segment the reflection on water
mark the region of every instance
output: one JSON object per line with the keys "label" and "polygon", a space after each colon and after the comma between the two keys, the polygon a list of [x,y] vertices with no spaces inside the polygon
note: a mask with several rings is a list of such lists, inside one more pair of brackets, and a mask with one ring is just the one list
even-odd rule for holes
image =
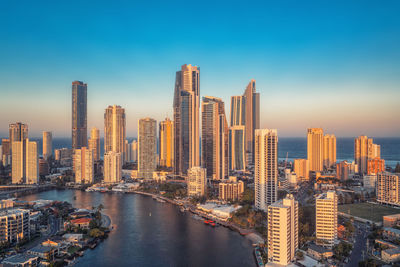
{"label": "reflection on water", "polygon": [[193,219],[189,213],[181,213],[178,208],[170,204],[156,202],[152,198],[133,194],[117,194],[68,190],[53,190],[23,197],[24,200],[45,199],[67,201],[72,203],[74,207],[90,209],[100,204],[104,204],[104,213],[110,216],[115,227],[108,239],[93,250],[87,250],[84,257],[80,258],[76,266],[206,266],[254,266],[251,242],[237,233],[222,227],[214,228],[205,225],[202,221]]}

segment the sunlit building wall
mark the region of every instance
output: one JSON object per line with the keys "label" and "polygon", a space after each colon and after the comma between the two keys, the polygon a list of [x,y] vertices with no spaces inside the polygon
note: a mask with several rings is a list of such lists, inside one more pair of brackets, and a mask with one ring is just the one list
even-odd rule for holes
{"label": "sunlit building wall", "polygon": [[37,146],[37,142],[31,141],[29,139],[25,139],[21,141],[14,141],[12,147],[12,184],[37,184],[39,176],[39,167]]}
{"label": "sunlit building wall", "polygon": [[206,169],[201,167],[193,167],[188,170],[187,180],[187,184],[188,196],[193,196],[197,197],[202,196],[206,196],[207,190],[207,178]]}
{"label": "sunlit building wall", "polygon": [[80,184],[90,184],[94,182],[94,155],[93,150],[89,149],[85,147],[80,148],[82,149],[75,149],[74,154],[73,162],[74,162],[73,166],[75,177],[75,183]]}
{"label": "sunlit building wall", "polygon": [[138,125],[139,132],[138,139],[138,174],[139,178],[153,179],[153,172],[156,171],[157,163],[157,128],[156,120],[149,118],[143,118],[139,120]]}
{"label": "sunlit building wall", "polygon": [[329,169],[335,166],[336,162],[336,139],[335,135],[331,134],[326,134],[323,138],[323,164],[325,169]]}
{"label": "sunlit building wall", "polygon": [[121,153],[121,158],[124,163],[125,159],[125,151],[126,127],[126,123],[125,110],[120,106],[115,105],[109,106],[105,109],[104,120],[104,153],[111,152]]}
{"label": "sunlit building wall", "polygon": [[307,132],[307,158],[309,162],[309,165],[310,171],[323,171],[323,130],[320,128],[309,128]]}
{"label": "sunlit building wall", "polygon": [[42,142],[43,150],[42,148],[43,154],[43,158],[47,160],[48,158],[52,156],[52,133],[47,131],[44,131],[43,133]]}
{"label": "sunlit building wall", "polygon": [[159,162],[160,166],[169,167],[173,167],[174,158],[174,128],[173,121],[172,121],[168,118],[164,119],[166,120],[160,122],[159,125],[159,140],[160,144],[159,147]]}
{"label": "sunlit building wall", "polygon": [[99,161],[100,159],[100,133],[98,128],[94,127],[91,130],[90,138],[88,141],[88,145],[89,149],[93,151],[93,160],[95,161]]}
{"label": "sunlit building wall", "polygon": [[111,151],[104,153],[104,174],[103,172],[104,177],[103,181],[106,183],[118,183],[121,181],[122,175],[122,158],[121,153],[112,151]]}
{"label": "sunlit building wall", "polygon": [[373,143],[373,139],[363,135],[356,138],[355,137],[354,148],[354,156],[355,162],[358,166],[360,174],[367,174],[368,172],[368,160],[370,160],[376,158],[380,158],[380,146]]}
{"label": "sunlit building wall", "polygon": [[294,159],[293,168],[294,172],[297,174],[298,181],[303,182],[309,181],[309,161],[306,159]]}
{"label": "sunlit building wall", "polygon": [[399,176],[388,172],[382,172],[377,174],[376,185],[376,192],[377,202],[384,204],[386,204],[400,206],[400,180]]}
{"label": "sunlit building wall", "polygon": [[337,211],[338,197],[334,191],[328,191],[317,196],[316,201],[316,235],[317,243],[325,246],[332,247],[337,239]]}

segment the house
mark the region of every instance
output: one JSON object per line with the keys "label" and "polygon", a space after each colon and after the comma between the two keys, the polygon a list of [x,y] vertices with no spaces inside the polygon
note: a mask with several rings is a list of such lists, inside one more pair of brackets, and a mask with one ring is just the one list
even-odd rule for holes
{"label": "house", "polygon": [[89,226],[92,219],[90,218],[78,218],[80,219],[75,219],[70,221],[70,224],[73,226],[78,227],[82,229],[89,229]]}

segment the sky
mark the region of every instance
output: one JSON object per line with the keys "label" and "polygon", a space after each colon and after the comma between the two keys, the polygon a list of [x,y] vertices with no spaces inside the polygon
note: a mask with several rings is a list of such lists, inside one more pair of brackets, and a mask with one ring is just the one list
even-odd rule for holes
{"label": "sky", "polygon": [[160,121],[167,116],[172,117],[172,104],[176,71],[185,63],[200,66],[200,96],[215,96],[224,99],[228,122],[230,113],[230,96],[242,94],[249,81],[255,78],[261,97],[261,128],[277,128],[281,137],[304,136],[308,127],[322,127],[326,132],[345,137],[351,137],[363,134],[376,137],[400,137],[400,15],[400,1],[188,1],[62,1],[0,0],[0,136],[8,136],[8,124],[19,121],[29,124],[29,137],[39,137],[44,130],[53,131],[53,137],[71,137],[71,84],[75,79],[88,83],[88,127],[104,128],[104,109],[109,105],[117,104],[125,108],[127,121],[127,137],[137,137],[137,119],[148,116]]}

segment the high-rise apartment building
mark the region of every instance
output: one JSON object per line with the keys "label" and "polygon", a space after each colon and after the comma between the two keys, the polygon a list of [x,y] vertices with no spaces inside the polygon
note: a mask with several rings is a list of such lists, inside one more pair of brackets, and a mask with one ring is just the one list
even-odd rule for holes
{"label": "high-rise apartment building", "polygon": [[43,158],[46,160],[52,156],[52,133],[44,130],[42,140]]}
{"label": "high-rise apartment building", "polygon": [[309,165],[310,171],[322,171],[323,169],[323,130],[320,128],[309,128],[307,134],[307,158],[309,162]]}
{"label": "high-rise apartment building", "polygon": [[205,168],[197,167],[193,167],[188,170],[187,177],[187,184],[188,196],[195,196],[197,197],[202,196],[206,196],[207,190],[207,177],[206,170]]}
{"label": "high-rise apartment building", "polygon": [[174,97],[173,107],[174,111],[174,165],[174,173],[180,175],[185,175],[190,168],[196,166],[200,166],[200,153],[199,118],[200,96],[200,67],[185,64],[182,66],[180,71],[176,72],[176,77]]}
{"label": "high-rise apartment building", "polygon": [[386,204],[400,206],[400,180],[399,176],[388,172],[381,172],[377,174],[376,185],[376,192],[377,202],[384,204]]}
{"label": "high-rise apartment building", "polygon": [[2,148],[2,152],[0,155],[1,158],[0,159],[2,162],[3,166],[7,166],[11,164],[11,150],[10,139],[4,139],[3,137],[1,146]]}
{"label": "high-rise apartment building", "polygon": [[132,148],[132,160],[133,162],[137,162],[138,156],[138,144],[136,140],[133,140],[131,144]]}
{"label": "high-rise apartment building", "polygon": [[272,204],[268,208],[268,262],[274,263],[283,266],[289,265],[288,264],[295,259],[295,253],[298,248],[298,202],[294,199],[293,195],[288,194],[285,198]]}
{"label": "high-rise apartment building", "polygon": [[75,183],[80,184],[90,184],[94,182],[94,155],[93,150],[89,149],[85,147],[81,147],[80,149],[75,149],[74,153],[73,166],[75,177]]}
{"label": "high-rise apartment building", "polygon": [[317,243],[329,247],[333,247],[334,243],[337,238],[337,211],[338,199],[337,194],[333,191],[329,191],[321,194],[316,198],[316,235]]}
{"label": "high-rise apartment building", "polygon": [[367,164],[367,173],[368,175],[372,174],[376,174],[375,175],[381,172],[384,172],[385,170],[385,160],[383,159],[378,158],[374,158],[372,159],[368,159]]}
{"label": "high-rise apartment building", "polygon": [[336,139],[335,135],[331,134],[326,134],[323,138],[323,165],[325,169],[329,169],[335,166],[336,162]]}
{"label": "high-rise apartment building", "polygon": [[262,210],[267,211],[268,206],[277,201],[278,179],[278,173],[277,160],[278,156],[277,152],[278,146],[278,135],[276,129],[257,129],[255,132],[255,171],[254,175],[255,187],[255,208]]}
{"label": "high-rise apartment building", "polygon": [[98,128],[94,127],[91,130],[90,139],[89,137],[88,144],[88,148],[93,151],[93,160],[95,161],[99,161],[100,159],[100,133]]}
{"label": "high-rise apartment building", "polygon": [[293,169],[297,176],[298,181],[302,182],[306,182],[309,181],[309,161],[306,159],[294,159]]}
{"label": "high-rise apartment building", "polygon": [[126,130],[126,125],[125,110],[120,106],[115,105],[109,106],[105,109],[104,120],[104,151],[105,153],[109,152],[113,152],[120,153],[122,162],[125,162],[125,156],[124,152],[125,148]]}
{"label": "high-rise apartment building", "polygon": [[73,81],[72,84],[72,149],[78,149],[82,147],[87,147],[87,84],[80,81]]}
{"label": "high-rise apartment building", "polygon": [[220,200],[229,201],[235,201],[239,199],[243,193],[244,191],[244,185],[243,181],[239,181],[238,182],[237,177],[232,176],[227,180],[223,180],[218,184],[219,192],[219,198]]}
{"label": "high-rise apartment building", "polygon": [[206,96],[208,97],[203,97],[201,108],[202,112],[202,165],[207,171],[207,176],[215,180],[224,179],[228,174],[228,127],[225,113],[224,102],[219,98]]}
{"label": "high-rise apartment building", "polygon": [[380,159],[380,146],[373,143],[373,139],[363,135],[356,138],[355,137],[354,150],[354,156],[355,162],[358,166],[359,173],[363,174],[367,174],[368,170],[368,160],[370,160],[376,158]]}
{"label": "high-rise apartment building", "polygon": [[9,133],[10,147],[12,150],[12,145],[14,141],[21,141],[26,139],[27,137],[28,139],[28,125],[20,122],[16,122],[9,125]]}
{"label": "high-rise apartment building", "polygon": [[104,153],[104,180],[102,180],[106,183],[118,183],[121,181],[122,175],[122,160],[121,153],[112,151],[111,151]]}
{"label": "high-rise apartment building", "polygon": [[246,141],[246,152],[251,156],[247,158],[249,158],[252,163],[254,160],[254,152],[253,154],[255,144],[254,143],[255,134],[255,130],[260,128],[260,94],[256,92],[256,81],[252,79],[247,86],[243,96],[245,96],[246,100],[245,123],[246,131],[245,135]]}
{"label": "high-rise apartment building", "polygon": [[172,121],[168,118],[164,119],[166,120],[160,122],[159,125],[159,162],[160,166],[167,167],[173,167],[174,159],[174,128],[173,121]]}
{"label": "high-rise apartment building", "polygon": [[229,170],[234,170],[245,171],[246,167],[246,159],[245,136],[245,126],[243,125],[233,126],[229,128],[228,145],[229,146],[228,153],[228,166]]}
{"label": "high-rise apartment building", "polygon": [[157,137],[156,120],[149,118],[141,118],[138,123],[138,132],[139,130],[138,139],[138,178],[153,179],[153,173],[156,169],[157,165]]}
{"label": "high-rise apartment building", "polygon": [[27,138],[21,141],[14,141],[12,147],[12,184],[37,184],[39,176],[39,168],[37,146],[37,142],[31,141]]}

